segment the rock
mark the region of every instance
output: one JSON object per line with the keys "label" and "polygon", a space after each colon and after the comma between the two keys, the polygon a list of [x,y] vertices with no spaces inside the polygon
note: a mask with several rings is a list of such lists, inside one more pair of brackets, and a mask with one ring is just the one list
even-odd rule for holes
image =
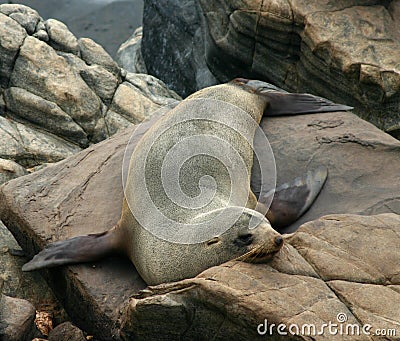
{"label": "rock", "polygon": [[110,106],[110,110],[121,115],[124,118],[132,123],[138,123],[144,120],[146,116],[144,115],[149,115],[153,112],[159,107],[153,102],[150,99],[144,98],[138,90],[128,82],[123,82],[117,89],[114,96],[113,101]]}
{"label": "rock", "polygon": [[1,295],[0,300],[0,339],[6,341],[10,341],[31,340],[36,331],[34,322],[35,316],[35,308],[28,301],[3,295]]}
{"label": "rock", "polygon": [[[276,85],[293,92],[310,92],[338,102],[354,106],[357,114],[395,136],[399,136],[400,75],[397,53],[400,47],[399,13],[400,1],[383,2],[374,0],[355,0],[344,2],[318,2],[298,1],[294,3],[280,0],[274,2],[221,0],[212,2],[204,0],[197,2],[191,0],[179,1],[169,0],[168,5],[146,0],[143,21],[142,53],[148,72],[164,81],[170,88],[185,96],[200,88],[212,85],[216,82],[225,82],[236,77],[256,78],[272,82]],[[182,13],[178,18],[174,13]]]}
{"label": "rock", "polygon": [[0,157],[0,184],[1,184],[15,178],[28,174],[24,167],[11,160],[1,159]]}
{"label": "rock", "polygon": [[24,5],[14,4],[2,4],[0,7],[0,12],[8,16],[20,24],[26,31],[30,36],[35,32],[37,25],[41,19],[37,11],[29,7]]}
{"label": "rock", "polygon": [[[273,149],[277,169],[278,183],[288,182],[309,170],[324,164],[328,169],[328,180],[311,209],[302,216],[295,224],[288,228],[287,232],[292,231],[303,223],[330,213],[348,213],[366,215],[370,215],[382,213],[400,213],[400,202],[397,194],[399,190],[397,176],[400,171],[400,142],[380,130],[369,123],[348,112],[333,113],[314,115],[298,115],[263,120],[261,125]],[[257,182],[256,177],[253,173],[253,183]]]}
{"label": "rock", "polygon": [[51,341],[67,340],[70,341],[86,341],[86,339],[82,331],[69,322],[66,322],[59,325],[52,330],[49,335],[48,340]]}
{"label": "rock", "polygon": [[[165,84],[147,75],[123,75],[128,80],[122,84],[122,73],[118,66],[101,46],[89,39],[83,38],[78,41],[63,23],[49,18],[45,23],[37,13],[25,6],[8,4],[1,6],[0,19],[0,62],[0,117],[5,118],[0,121],[0,136],[5,143],[0,146],[0,157],[12,160],[26,167],[33,169],[43,163],[53,163],[86,147],[109,137],[114,133],[142,120],[160,107],[181,98],[172,91],[166,89]],[[28,24],[35,22],[34,34],[28,37],[22,25],[32,34]],[[20,20],[10,18],[14,13],[21,16]]]}
{"label": "rock", "polygon": [[113,97],[117,87],[120,83],[119,79],[111,73],[101,66],[96,64],[92,65],[88,65],[81,59],[71,54],[62,54],[58,53],[63,56],[70,65],[79,73],[82,78],[86,83],[100,98],[105,104],[110,105],[111,101]]}
{"label": "rock", "polygon": [[34,37],[42,41],[47,42],[49,41],[49,37],[47,31],[46,31],[42,29],[43,30],[39,30],[33,34]]}
{"label": "rock", "polygon": [[67,26],[63,23],[55,19],[49,19],[45,21],[45,25],[49,38],[49,44],[54,48],[61,51],[68,52],[74,54],[79,54],[79,47],[77,38],[70,32]]}
{"label": "rock", "polygon": [[92,135],[100,112],[100,105],[101,101],[82,79],[81,77],[74,72],[64,58],[58,56],[52,48],[46,44],[33,37],[27,37],[21,49],[14,68],[11,79],[11,86],[19,87],[56,104],[78,124],[79,124],[88,136]]}
{"label": "rock", "polygon": [[[161,4],[159,1],[145,1],[143,17],[143,34],[141,48],[144,61],[149,74],[153,75],[162,80],[172,89],[184,97],[201,88],[219,83],[206,64],[205,55],[207,51],[204,45],[204,40],[206,25],[202,24],[203,18],[198,1],[191,0],[179,1],[169,0]],[[127,68],[125,62],[122,67]],[[179,17],[175,13],[180,13]]]}
{"label": "rock", "polygon": [[13,160],[24,167],[32,167],[45,162],[56,162],[76,153],[82,149],[76,145],[61,139],[54,135],[50,134],[46,134],[38,130],[33,129],[26,125],[6,119],[0,116],[0,139],[5,142],[0,144],[0,155],[6,159]]}
{"label": "rock", "polygon": [[147,69],[143,59],[141,49],[142,31],[142,27],[138,27],[135,31],[131,37],[119,47],[116,57],[116,62],[122,67],[128,71],[134,73],[139,73],[148,74]]}
{"label": "rock", "polygon": [[168,105],[178,100],[183,99],[173,91],[168,88],[165,83],[154,77],[150,75],[144,74],[137,74],[127,73],[126,77],[126,81],[132,85],[138,90],[142,93],[148,98],[155,103],[161,106]]}
{"label": "rock", "polygon": [[46,100],[39,96],[35,95],[28,91],[17,87],[11,87],[4,92],[7,107],[9,111],[18,117],[31,123],[40,128],[44,129],[50,133],[55,134],[64,138],[83,147],[88,146],[88,139],[86,134],[82,128],[67,114],[57,105],[54,103]]}
{"label": "rock", "polygon": [[16,59],[19,50],[23,43],[26,36],[27,36],[26,32],[17,22],[12,19],[1,13],[0,14],[0,56],[1,60],[0,67],[0,85],[4,87],[8,86],[9,81],[12,71],[14,67],[15,57]]}
{"label": "rock", "polygon": [[66,320],[66,314],[59,302],[55,299],[54,295],[44,279],[38,272],[34,273],[30,273],[22,272],[21,267],[28,260],[12,235],[0,221],[0,283],[4,281],[2,293],[8,296],[26,300],[33,304],[40,313],[51,311],[53,318],[59,323]]}
{"label": "rock", "polygon": [[[368,324],[373,326],[371,333],[380,328],[398,328],[399,310],[395,308],[400,302],[400,293],[388,287],[388,283],[398,288],[399,280],[398,276],[386,278],[386,282],[380,282],[380,277],[385,276],[388,264],[384,257],[389,255],[400,246],[400,232],[397,228],[400,221],[400,216],[393,214],[383,214],[375,216],[365,217],[350,215],[331,215],[306,224],[287,241],[300,253],[296,258],[288,260],[285,255],[288,245],[268,264],[252,264],[234,261],[206,270],[196,278],[149,288],[131,299],[121,329],[122,339],[127,340],[134,338],[149,340],[162,331],[164,339],[205,335],[205,338],[249,340],[259,336],[256,330],[267,331],[264,326],[275,324],[274,335],[279,338],[276,325],[283,323],[287,332],[290,325],[297,325],[301,331],[303,325],[313,325],[320,331],[323,324],[343,322],[343,327],[354,324],[361,334],[340,335],[340,340],[373,340],[372,336],[362,334],[361,327]],[[277,269],[285,263],[295,263],[305,255],[307,261],[313,266],[310,256],[316,261],[320,258],[324,259],[328,265],[330,259],[334,261],[333,269],[339,271],[332,273],[330,265],[321,271],[335,276],[336,280],[327,280],[325,276],[317,277],[283,272]],[[362,263],[362,269],[369,268],[374,274],[368,283],[354,282],[354,276],[345,265],[342,272],[336,267],[341,259],[342,263],[354,265],[354,261]],[[323,335],[312,334],[315,340],[329,340],[334,339],[326,328]],[[317,248],[316,242],[326,245],[334,240],[334,244],[328,250]],[[375,259],[376,254],[370,252],[371,242],[382,257]],[[387,248],[385,244],[390,239],[396,245],[396,249]],[[397,265],[390,273],[395,273],[399,270]],[[298,339],[306,340],[308,335],[304,335]],[[358,250],[363,250],[366,254],[360,255]],[[321,267],[315,269],[320,276]],[[348,241],[341,244],[343,236]],[[399,256],[396,250],[393,259]],[[357,271],[360,267],[353,267],[353,271]],[[296,238],[300,234],[302,241]],[[297,240],[292,244],[292,237]]]}
{"label": "rock", "polygon": [[88,65],[97,64],[103,67],[110,72],[115,76],[119,77],[120,71],[118,65],[102,47],[89,38],[80,38],[78,41],[81,53],[81,57]]}
{"label": "rock", "polygon": [[[285,249],[268,264],[252,264],[235,262],[209,269],[197,278],[154,288],[137,296],[127,305],[128,298],[146,287],[129,261],[119,258],[108,258],[98,262],[82,265],[68,266],[45,271],[49,284],[63,301],[72,321],[84,330],[102,339],[110,339],[112,334],[117,335],[115,320],[122,317],[121,336],[127,340],[131,337],[150,338],[163,330],[166,339],[186,336],[191,340],[197,335],[226,339],[235,335],[235,339],[248,339],[257,336],[257,326],[266,319],[272,323],[337,323],[336,317],[339,312],[347,313],[349,323],[367,324],[375,313],[373,321],[386,319],[388,324],[399,319],[397,313],[387,305],[379,307],[380,295],[386,294],[385,285],[394,290],[400,285],[398,264],[400,208],[397,201],[399,190],[398,173],[400,142],[350,113],[327,113],[313,115],[267,118],[262,123],[274,151],[280,183],[301,175],[305,170],[324,163],[329,169],[328,180],[322,192],[310,210],[300,219],[300,223],[313,220],[330,213],[358,213],[369,215],[387,212],[376,216],[336,215],[327,216],[303,225],[297,234],[287,238]],[[125,147],[133,129],[129,128],[113,137],[44,170],[9,182],[0,188],[0,216],[26,252],[31,256],[48,243],[78,235],[106,231],[119,220],[122,200],[121,166]],[[362,301],[351,299],[351,289],[340,284],[344,281],[357,285],[373,285],[376,289],[376,301],[371,301],[372,293]],[[392,306],[398,306],[399,296],[391,293]],[[371,288],[359,287],[367,293]],[[347,297],[348,304],[338,297]]]}
{"label": "rock", "polygon": [[[43,209],[49,209],[53,212],[49,215],[41,210],[32,217],[38,224],[45,216],[50,220],[45,224],[41,224],[42,236],[46,235],[47,223],[52,226],[57,235],[63,239],[75,233],[84,234],[89,230],[93,232],[103,231],[114,225],[119,219],[122,202],[121,176],[119,172],[124,151],[124,144],[130,136],[130,128],[119,136],[90,147],[72,157],[77,166],[73,169],[77,176],[71,177],[64,161],[42,171],[30,174],[37,179],[32,181],[32,185],[41,187],[43,191],[40,198],[35,199],[29,195],[34,193],[30,187],[19,187],[32,201],[32,208],[41,202],[52,200],[53,204]],[[73,271],[60,268],[44,272],[49,283],[55,284],[54,291],[72,315],[80,318],[72,321],[82,329],[103,339],[110,339],[118,313],[118,308],[133,293],[146,286],[137,274],[132,264],[127,259],[110,258],[104,261],[88,265],[78,265],[73,267]],[[30,254],[36,252],[38,246],[37,242],[43,246],[45,242],[31,230],[30,234],[12,229],[21,246]],[[55,196],[52,186],[57,184],[48,180],[40,179],[40,175],[44,173],[56,180],[59,176],[66,176],[70,178]],[[0,202],[4,203],[0,209],[3,221],[8,221],[11,211],[5,212],[7,205],[1,196]],[[81,185],[85,178],[88,186],[84,191]],[[81,232],[76,231],[76,222],[80,223]],[[91,206],[89,216],[86,204]],[[93,201],[97,201],[96,205],[92,206]],[[74,227],[69,231],[69,226]],[[79,280],[75,281],[77,275]],[[68,209],[65,204],[69,205]]]}

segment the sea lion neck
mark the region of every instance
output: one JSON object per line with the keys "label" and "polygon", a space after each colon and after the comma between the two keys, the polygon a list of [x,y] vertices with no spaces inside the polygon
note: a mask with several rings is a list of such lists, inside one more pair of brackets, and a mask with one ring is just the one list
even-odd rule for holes
{"label": "sea lion neck", "polygon": [[193,99],[207,99],[221,101],[234,105],[249,114],[258,123],[260,123],[264,111],[267,106],[266,100],[253,91],[239,84],[232,82],[228,83],[222,84],[202,89],[186,98],[185,101]]}

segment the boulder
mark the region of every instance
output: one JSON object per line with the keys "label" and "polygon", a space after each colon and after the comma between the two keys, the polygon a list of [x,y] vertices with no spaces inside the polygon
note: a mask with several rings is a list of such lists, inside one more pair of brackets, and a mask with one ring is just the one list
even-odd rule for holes
{"label": "boulder", "polygon": [[10,232],[0,221],[0,283],[3,282],[3,286],[2,293],[7,296],[18,298],[28,301],[33,305],[40,314],[51,313],[52,318],[58,323],[65,321],[67,316],[64,310],[60,304],[56,299],[52,291],[39,273],[33,273],[22,272],[21,267],[27,260],[27,258]]}
{"label": "boulder", "polygon": [[148,73],[142,55],[141,49],[142,31],[142,27],[138,27],[135,31],[131,37],[119,47],[116,57],[116,62],[126,70],[133,73]]}
{"label": "boulder", "polygon": [[1,159],[0,157],[0,184],[1,184],[17,177],[28,174],[24,167],[11,160]]}
{"label": "boulder", "polygon": [[25,29],[28,34],[32,35],[36,30],[36,28],[41,19],[37,11],[27,6],[18,4],[2,4],[0,7],[0,12],[8,16],[17,22]]}
{"label": "boulder", "polygon": [[0,338],[4,341],[10,341],[31,340],[34,336],[36,332],[36,328],[34,323],[35,315],[35,308],[28,301],[16,298],[9,297],[5,295],[0,294]]}
{"label": "boulder", "polygon": [[1,87],[8,86],[9,81],[14,65],[18,52],[24,41],[27,35],[25,30],[15,21],[2,13],[0,13],[0,56],[1,60],[0,67],[0,83]]}
{"label": "boulder", "polygon": [[260,1],[202,0],[198,2],[191,0],[179,1],[169,0],[167,5],[154,1],[146,1],[143,20],[142,54],[149,73],[161,79],[172,89],[185,96],[201,88],[240,77],[262,79],[292,92],[309,92],[354,106],[357,114],[395,136],[400,135],[400,75],[397,52],[400,47],[399,13],[400,1],[383,2],[374,0],[330,1],[311,2],[307,1],[290,2],[283,0],[268,2]]}
{"label": "boulder", "polygon": [[81,54],[81,58],[89,65],[97,64],[103,67],[110,72],[116,76],[120,74],[120,69],[115,61],[111,57],[104,49],[104,48],[89,38],[81,38],[78,40]]}
{"label": "boulder", "polygon": [[55,103],[64,111],[78,124],[79,124],[88,136],[93,135],[95,126],[100,114],[100,100],[79,75],[73,71],[73,70],[63,57],[57,55],[56,51],[45,43],[33,37],[27,37],[25,40],[15,64],[10,82],[11,86],[22,88],[30,92],[47,100]]}
{"label": "boulder", "polygon": [[134,123],[139,122],[163,105],[180,98],[172,91],[168,90],[164,84],[151,76],[124,73],[106,51],[93,40],[85,38],[77,39],[62,22],[52,19],[44,21],[36,11],[22,5],[5,4],[0,6],[0,96],[0,139],[5,142],[0,146],[0,158],[11,160],[27,168],[34,169],[42,164],[56,162],[79,151],[93,143],[99,142]]}
{"label": "boulder", "polygon": [[59,325],[52,330],[49,334],[48,340],[51,341],[67,340],[70,341],[85,341],[86,339],[82,331],[78,328],[69,322],[66,322]]}
{"label": "boulder", "polygon": [[63,23],[55,19],[49,19],[45,21],[45,25],[49,38],[49,42],[50,46],[51,46],[57,50],[74,54],[79,54],[79,47],[77,38],[70,32],[67,26]]}
{"label": "boulder", "polygon": [[[241,339],[257,336],[257,327],[266,320],[277,325],[281,323],[337,323],[337,315],[344,312],[350,323],[360,326],[371,321],[375,328],[385,328],[398,319],[398,311],[391,309],[388,300],[399,304],[398,253],[400,239],[398,230],[400,207],[398,203],[400,142],[350,113],[326,113],[321,114],[263,119],[262,126],[274,151],[278,173],[278,183],[290,180],[311,168],[324,164],[329,168],[329,175],[326,185],[312,207],[289,231],[301,223],[313,221],[302,226],[296,234],[289,236],[282,252],[269,264],[230,263],[209,269],[197,278],[151,288],[128,302],[129,297],[146,287],[131,263],[123,258],[109,258],[93,263],[63,267],[42,271],[48,282],[62,302],[75,324],[87,332],[105,340],[119,334],[117,320],[121,321],[121,336],[126,339],[133,337],[150,338],[157,333],[165,333],[165,339],[176,337],[191,339],[197,335],[208,337],[226,338],[236,336]],[[126,145],[133,130],[129,128],[108,139],[50,167],[7,183],[0,188],[0,217],[11,231],[27,254],[32,255],[50,242],[84,234],[100,232],[110,229],[119,219],[122,202],[121,166]],[[354,298],[351,293],[357,287],[367,295],[362,300]],[[314,220],[328,213],[357,213],[362,215],[333,215]],[[381,296],[390,294],[387,299]],[[372,339],[365,336],[362,340]],[[386,303],[379,307],[381,301]]]}

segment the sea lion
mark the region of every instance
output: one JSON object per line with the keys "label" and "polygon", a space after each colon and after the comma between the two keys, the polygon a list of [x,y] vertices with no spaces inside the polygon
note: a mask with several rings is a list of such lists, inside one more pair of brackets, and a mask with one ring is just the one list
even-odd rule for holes
{"label": "sea lion", "polygon": [[[263,210],[271,195],[262,191],[260,203],[250,188],[250,176],[253,163],[252,139],[263,115],[278,115],[348,110],[352,108],[311,95],[283,93],[262,82],[243,79],[236,79],[228,83],[202,89],[181,102],[155,122],[147,123],[147,131],[139,141],[131,156],[121,217],[117,225],[107,232],[73,238],[50,244],[22,268],[26,271],[59,265],[93,261],[112,253],[120,253],[128,256],[146,283],[151,285],[178,280],[195,276],[205,269],[232,259],[262,262],[272,257],[283,245],[283,237],[273,229]],[[271,207],[280,207],[276,211],[267,213],[272,220],[284,225],[307,209],[318,193],[326,177],[326,169],[320,169],[295,182],[291,192],[286,186],[278,190],[277,201],[285,203],[285,197],[302,198],[302,202],[296,206],[289,219],[280,219],[278,214],[286,209],[276,201]],[[175,146],[184,159],[177,172],[173,162],[167,167],[163,161],[175,152]],[[214,148],[211,154],[207,154],[208,147],[213,146],[218,140],[224,148]],[[179,185],[163,188],[164,183],[179,179]],[[222,166],[218,157],[227,161]],[[225,175],[233,176],[228,181]],[[185,202],[180,202],[182,193]],[[232,115],[232,109],[239,117]]]}

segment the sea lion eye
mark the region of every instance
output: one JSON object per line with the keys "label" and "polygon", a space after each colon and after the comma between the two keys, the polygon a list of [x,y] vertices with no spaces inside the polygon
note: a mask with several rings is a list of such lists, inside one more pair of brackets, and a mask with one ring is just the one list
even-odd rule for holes
{"label": "sea lion eye", "polygon": [[234,244],[240,246],[245,246],[250,245],[253,241],[253,235],[251,234],[241,234],[243,235],[239,235],[234,241]]}
{"label": "sea lion eye", "polygon": [[206,242],[206,245],[210,246],[211,245],[219,242],[220,241],[219,237],[215,237],[211,239]]}

